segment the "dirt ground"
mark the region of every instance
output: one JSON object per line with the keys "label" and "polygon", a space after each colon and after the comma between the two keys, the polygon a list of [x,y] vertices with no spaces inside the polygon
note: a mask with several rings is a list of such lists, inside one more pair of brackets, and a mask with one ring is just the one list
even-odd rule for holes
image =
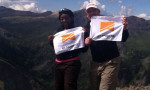
{"label": "dirt ground", "polygon": [[150,90],[150,85],[146,86],[142,86],[138,87],[140,86],[136,87],[138,86],[133,86],[120,88],[116,87],[118,88],[115,90]]}

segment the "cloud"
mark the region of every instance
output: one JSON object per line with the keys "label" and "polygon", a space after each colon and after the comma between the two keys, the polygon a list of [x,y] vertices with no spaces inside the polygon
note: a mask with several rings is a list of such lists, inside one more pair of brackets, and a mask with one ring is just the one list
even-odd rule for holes
{"label": "cloud", "polygon": [[119,5],[122,4],[122,1],[120,0],[118,1]]}
{"label": "cloud", "polygon": [[84,1],[83,4],[80,9],[85,9],[89,2],[88,1]]}
{"label": "cloud", "polygon": [[106,6],[102,4],[97,0],[90,0],[88,1],[84,1],[83,4],[80,9],[85,9],[88,3],[95,3],[104,15],[105,13],[106,15]]}
{"label": "cloud", "polygon": [[[118,15],[121,16],[129,16],[133,15],[133,11],[134,11],[132,7],[128,6],[124,6],[123,3],[123,1],[121,0],[105,0],[103,1],[107,1],[111,2],[109,1],[114,2],[118,2],[119,12],[118,10]],[[107,10],[106,12],[106,5],[101,4],[98,0],[90,0],[88,1],[84,1],[84,2],[81,8],[82,9],[86,8],[87,4],[90,3],[96,3],[94,4],[98,5],[98,8],[102,11],[100,12],[104,15],[112,15],[110,12],[109,14]]]}
{"label": "cloud", "polygon": [[45,12],[46,10],[41,9],[37,7],[37,2],[29,0],[0,0],[0,2],[1,2],[3,6],[14,9],[15,10],[27,11],[38,12]]}
{"label": "cloud", "polygon": [[[117,1],[118,3],[119,10],[118,13],[119,16],[132,16],[135,10],[135,8],[131,6],[127,6],[123,5],[123,0],[103,0],[105,1],[109,1],[113,2]],[[87,4],[90,3],[96,3],[94,4],[98,5],[99,9],[101,10],[102,14],[107,15],[108,15],[108,12],[106,10],[106,5],[101,4],[98,0],[90,0],[88,1],[84,1],[82,7],[79,9],[83,9],[86,8]],[[146,13],[142,13],[138,15],[135,16],[142,18],[147,19],[145,20],[150,20],[150,15],[144,14]],[[110,13],[109,15],[111,15]]]}
{"label": "cloud", "polygon": [[119,12],[118,10],[118,15],[121,16],[129,16],[133,15],[134,8],[130,6],[124,6],[123,4],[123,0],[103,0],[105,1],[118,2]]}
{"label": "cloud", "polygon": [[41,9],[36,7],[36,3],[32,2],[33,3],[21,4],[13,4],[8,6],[8,7],[13,9],[16,10],[26,11],[39,12],[45,12],[47,10],[43,10]]}
{"label": "cloud", "polygon": [[120,6],[120,10],[118,14],[121,16],[129,16],[133,15],[133,10],[135,10],[131,7],[122,5]]}
{"label": "cloud", "polygon": [[90,0],[90,3],[95,3],[96,5],[100,5],[100,2],[96,0]]}
{"label": "cloud", "polygon": [[133,13],[134,9],[130,6],[124,6],[122,0],[118,0],[118,4],[120,9],[118,13],[119,16],[129,16],[133,15]]}
{"label": "cloud", "polygon": [[103,0],[106,1],[118,1],[116,0]]}
{"label": "cloud", "polygon": [[105,12],[105,5],[101,5],[101,7]]}
{"label": "cloud", "polygon": [[105,10],[105,5],[101,4],[98,0],[90,0],[90,3],[95,3],[102,12],[105,12],[106,8]]}
{"label": "cloud", "polygon": [[144,14],[146,13],[142,13],[138,15],[137,16],[137,17],[147,19],[145,20],[150,20],[150,15]]}
{"label": "cloud", "polygon": [[8,3],[13,2],[33,2],[35,1],[27,0],[0,0],[0,2],[6,3],[10,2]]}

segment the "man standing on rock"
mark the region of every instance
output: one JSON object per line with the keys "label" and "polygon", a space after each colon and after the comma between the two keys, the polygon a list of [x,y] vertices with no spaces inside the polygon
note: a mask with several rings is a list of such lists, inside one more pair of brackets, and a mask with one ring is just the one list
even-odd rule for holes
{"label": "man standing on rock", "polygon": [[[90,78],[91,90],[116,90],[117,80],[119,68],[120,62],[120,57],[118,49],[116,42],[117,41],[104,41],[106,40],[100,41],[93,41],[91,37],[87,37],[85,40],[85,45],[90,46],[92,57],[92,59],[90,67]],[[86,14],[89,21],[85,27],[85,28],[89,35],[90,34],[90,30],[91,26],[90,27],[91,17],[94,16],[100,16],[100,9],[98,9],[97,5],[93,3],[89,3],[86,8]],[[126,17],[123,17],[122,22],[123,26],[124,25],[123,29],[122,40],[120,41],[124,42],[126,41],[129,35],[128,33],[127,26],[128,22]]]}

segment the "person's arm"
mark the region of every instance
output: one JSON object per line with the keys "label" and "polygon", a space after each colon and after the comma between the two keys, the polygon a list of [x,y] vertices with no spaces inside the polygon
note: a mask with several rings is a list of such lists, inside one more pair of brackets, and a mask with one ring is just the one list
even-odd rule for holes
{"label": "person's arm", "polygon": [[48,38],[48,40],[51,46],[53,47],[53,43],[54,35],[49,35]]}
{"label": "person's arm", "polygon": [[124,42],[128,39],[129,35],[129,33],[127,29],[128,22],[127,17],[123,17],[122,20],[122,24],[124,25],[122,37],[122,42]]}

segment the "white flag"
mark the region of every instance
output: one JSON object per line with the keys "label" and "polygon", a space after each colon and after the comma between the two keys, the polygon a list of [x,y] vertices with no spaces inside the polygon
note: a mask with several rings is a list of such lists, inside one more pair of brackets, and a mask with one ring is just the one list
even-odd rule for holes
{"label": "white flag", "polygon": [[83,27],[78,27],[70,29],[69,29],[59,32],[55,34],[55,37],[53,41],[55,52],[56,55],[64,52],[70,51],[84,47],[84,32],[82,28]]}
{"label": "white flag", "polygon": [[90,25],[91,25],[90,36],[92,39],[92,40],[97,41],[101,40],[116,41],[121,41],[122,39],[123,27],[122,20],[121,18],[123,17],[118,17],[102,16],[96,16],[92,17]]}

